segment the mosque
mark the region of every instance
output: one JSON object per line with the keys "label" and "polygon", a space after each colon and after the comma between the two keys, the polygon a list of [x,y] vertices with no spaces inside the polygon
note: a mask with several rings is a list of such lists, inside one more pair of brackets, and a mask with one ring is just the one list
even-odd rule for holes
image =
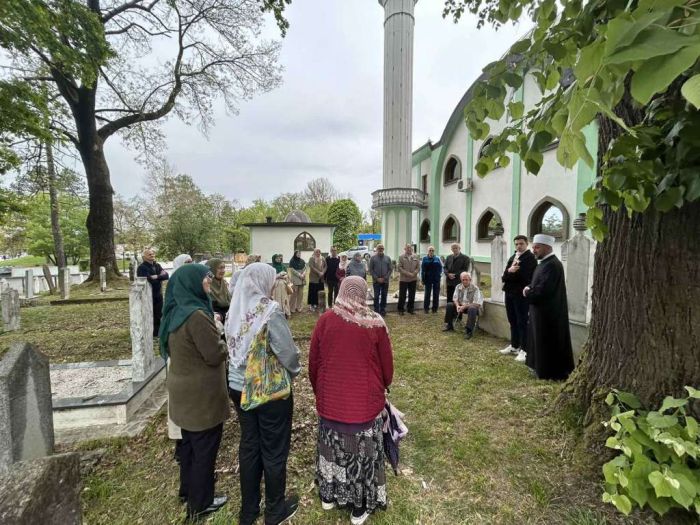
{"label": "mosque", "polygon": [[[439,255],[449,255],[451,244],[456,242],[485,271],[490,265],[491,243],[497,231],[502,229],[504,238],[509,242],[515,235],[524,234],[530,238],[538,233],[548,233],[557,239],[556,253],[560,253],[561,244],[573,235],[573,220],[587,209],[583,202],[583,192],[594,182],[595,170],[581,161],[571,170],[564,169],[556,160],[557,141],[544,154],[544,162],[538,176],[527,173],[518,155],[512,155],[508,167],[495,169],[482,179],[476,173],[474,167],[489,139],[472,140],[464,122],[464,109],[469,102],[476,82],[469,87],[457,104],[437,142],[428,141],[409,155],[411,141],[413,8],[415,0],[378,0],[385,10],[384,84],[384,154],[383,187],[373,193],[373,208],[382,211],[382,228],[387,253],[393,258],[398,257],[406,243],[415,244],[422,255],[431,244]],[[523,102],[527,113],[542,96],[533,77],[527,76],[522,86],[512,94],[514,100]],[[597,130],[591,126],[585,130],[587,146],[595,159],[597,147]],[[496,134],[506,126],[507,113],[500,122],[490,121],[491,133]]]}

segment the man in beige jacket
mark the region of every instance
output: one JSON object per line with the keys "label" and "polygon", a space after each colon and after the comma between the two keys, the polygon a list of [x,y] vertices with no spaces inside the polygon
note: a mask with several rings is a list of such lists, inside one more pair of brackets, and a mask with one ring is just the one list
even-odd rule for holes
{"label": "man in beige jacket", "polygon": [[413,253],[413,246],[408,243],[405,247],[404,253],[399,258],[397,269],[399,273],[399,294],[398,309],[399,315],[404,315],[407,294],[408,292],[408,299],[407,310],[409,314],[414,314],[414,305],[417,281],[420,270],[420,261]]}

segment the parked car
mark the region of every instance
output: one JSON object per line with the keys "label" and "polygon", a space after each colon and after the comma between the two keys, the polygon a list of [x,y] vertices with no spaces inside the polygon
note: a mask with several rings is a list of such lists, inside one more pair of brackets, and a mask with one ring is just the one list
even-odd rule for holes
{"label": "parked car", "polygon": [[360,253],[365,260],[369,260],[371,256],[371,252],[367,246],[356,246],[351,248],[346,252],[349,260],[353,258],[356,253]]}

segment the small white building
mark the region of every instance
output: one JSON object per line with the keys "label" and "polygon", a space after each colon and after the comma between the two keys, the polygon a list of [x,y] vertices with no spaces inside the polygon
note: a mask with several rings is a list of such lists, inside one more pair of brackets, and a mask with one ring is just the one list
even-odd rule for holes
{"label": "small white building", "polygon": [[260,255],[263,262],[271,262],[274,254],[281,253],[286,264],[296,250],[301,250],[303,260],[308,260],[314,249],[318,248],[324,253],[329,252],[333,241],[333,235],[336,225],[324,223],[315,223],[311,221],[307,214],[302,211],[294,211],[287,215],[283,222],[274,222],[269,217],[265,223],[249,223],[243,225],[250,229],[250,246],[249,253]]}

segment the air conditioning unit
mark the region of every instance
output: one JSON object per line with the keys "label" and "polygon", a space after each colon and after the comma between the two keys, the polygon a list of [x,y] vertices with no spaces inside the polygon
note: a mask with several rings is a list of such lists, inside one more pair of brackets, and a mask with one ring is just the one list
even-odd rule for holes
{"label": "air conditioning unit", "polygon": [[460,179],[457,186],[457,190],[461,192],[472,192],[473,190],[473,180],[471,179]]}

